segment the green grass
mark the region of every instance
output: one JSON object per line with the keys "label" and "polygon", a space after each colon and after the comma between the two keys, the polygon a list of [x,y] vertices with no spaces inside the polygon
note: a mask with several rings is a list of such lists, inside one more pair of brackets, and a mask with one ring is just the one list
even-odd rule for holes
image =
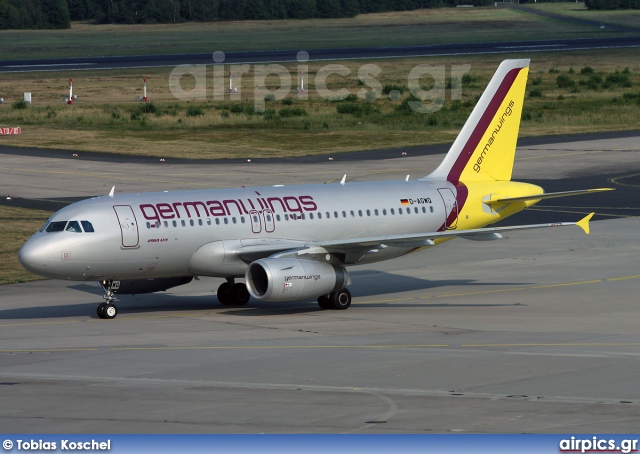
{"label": "green grass", "polygon": [[549,12],[572,18],[587,20],[602,23],[627,27],[640,31],[640,10],[613,10],[609,11],[589,10],[585,7],[583,2],[576,3],[572,2],[557,2],[553,3],[527,3],[526,6],[543,11]]}
{"label": "green grass", "polygon": [[[15,90],[16,98],[23,91],[32,91],[34,104],[24,109],[15,109],[9,104],[0,105],[0,124],[22,127],[23,135],[3,137],[3,143],[12,146],[32,147],[190,158],[268,157],[301,155],[452,142],[501,60],[507,55],[428,59],[432,65],[443,64],[449,72],[453,65],[468,63],[472,69],[462,82],[462,99],[453,103],[450,89],[445,90],[444,107],[433,114],[417,113],[408,108],[409,92],[405,90],[409,72],[424,59],[402,59],[344,62],[351,72],[348,77],[332,76],[329,80],[330,90],[346,89],[352,95],[343,102],[322,98],[316,94],[313,81],[324,62],[309,65],[309,100],[300,100],[293,90],[285,100],[265,102],[266,112],[255,112],[252,72],[238,82],[242,100],[213,101],[211,76],[208,101],[179,102],[168,90],[169,67],[153,69],[148,76],[150,103],[143,104],[133,101],[137,92],[132,86],[140,75],[132,71],[85,72],[73,81],[81,101],[71,106],[62,103],[65,80],[54,73],[28,74],[17,83],[8,75],[0,76],[0,91]],[[533,53],[521,135],[526,136],[632,129],[637,129],[640,107],[633,96],[640,91],[640,67],[627,64],[640,61],[640,49]],[[369,103],[355,96],[365,87],[357,79],[358,67],[368,63],[379,65],[381,72],[377,78],[382,87],[404,88],[399,99],[384,95]],[[267,85],[273,87],[278,81],[267,79]],[[289,71],[295,74],[296,65],[289,65]],[[593,72],[583,71],[588,63]]]}
{"label": "green grass", "polygon": [[17,283],[42,279],[41,277],[31,274],[22,267],[17,258],[18,252],[23,243],[41,227],[51,214],[50,212],[10,207],[4,206],[0,206],[0,221],[3,227],[0,234],[0,284]]}
{"label": "green grass", "polygon": [[[573,38],[617,35],[611,30],[548,19],[512,8],[483,7],[479,8],[443,8],[413,11],[361,15],[348,19],[261,21],[142,25],[93,25],[85,23],[73,23],[70,30],[44,30],[0,31],[0,60],[7,59],[124,55],[223,52],[250,50],[295,49],[415,45],[443,43],[563,38]],[[626,20],[622,15],[594,12],[588,17],[595,18],[615,16],[616,20],[627,22],[639,21],[637,15],[630,13],[635,19]],[[571,10],[561,9],[562,13],[573,14]]]}

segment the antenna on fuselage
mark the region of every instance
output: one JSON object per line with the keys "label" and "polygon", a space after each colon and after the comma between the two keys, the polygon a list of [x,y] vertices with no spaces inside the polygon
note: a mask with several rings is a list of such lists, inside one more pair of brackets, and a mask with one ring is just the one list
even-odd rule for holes
{"label": "antenna on fuselage", "polygon": [[340,182],[341,185],[345,185],[346,180],[346,176],[347,176],[345,173],[344,175]]}
{"label": "antenna on fuselage", "polygon": [[115,190],[115,186],[113,186],[109,194],[109,197],[112,198],[114,197]]}
{"label": "antenna on fuselage", "polygon": [[407,181],[408,183],[410,175],[407,175],[405,179],[405,181]]}

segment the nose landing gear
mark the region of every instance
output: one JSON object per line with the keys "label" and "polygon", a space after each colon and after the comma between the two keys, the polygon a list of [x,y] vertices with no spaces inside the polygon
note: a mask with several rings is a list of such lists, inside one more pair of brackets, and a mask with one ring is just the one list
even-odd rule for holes
{"label": "nose landing gear", "polygon": [[112,319],[117,316],[118,310],[114,303],[116,301],[115,292],[120,286],[120,282],[118,281],[102,280],[104,281],[98,281],[98,284],[104,293],[103,298],[107,301],[99,305],[97,309],[97,314],[100,319]]}

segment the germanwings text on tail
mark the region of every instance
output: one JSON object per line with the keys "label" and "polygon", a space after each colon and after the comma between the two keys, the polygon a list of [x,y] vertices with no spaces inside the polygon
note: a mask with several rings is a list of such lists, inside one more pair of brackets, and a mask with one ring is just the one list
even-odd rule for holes
{"label": "germanwings text on tail", "polygon": [[223,277],[226,281],[217,289],[217,298],[222,305],[246,305],[250,299],[272,302],[316,299],[322,309],[346,310],[351,304],[347,266],[372,263],[427,249],[457,237],[473,240],[498,240],[504,231],[578,225],[588,234],[591,214],[577,222],[490,227],[495,223],[544,199],[609,190],[605,188],[545,194],[539,186],[511,181],[517,139],[530,60],[506,60],[502,62],[441,164],[431,173],[417,180],[307,185],[129,194],[114,194],[77,202],[55,213],[22,247],[18,257],[25,268],[44,277],[81,281],[96,280],[102,288],[105,301],[97,307],[98,317],[108,319],[117,316],[116,295],[159,292],[188,283],[196,276]]}

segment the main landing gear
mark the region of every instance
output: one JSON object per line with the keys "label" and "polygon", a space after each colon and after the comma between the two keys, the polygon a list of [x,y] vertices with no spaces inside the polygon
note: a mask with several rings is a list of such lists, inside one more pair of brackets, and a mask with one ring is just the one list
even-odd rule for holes
{"label": "main landing gear", "polygon": [[347,288],[341,290],[327,295],[323,295],[317,298],[319,307],[325,310],[329,309],[340,310],[344,310],[348,308],[351,304],[352,298],[350,292]]}
{"label": "main landing gear", "polygon": [[99,286],[100,286],[104,293],[103,298],[107,301],[99,305],[97,309],[97,314],[99,318],[104,319],[112,319],[117,316],[118,310],[114,303],[116,301],[115,292],[119,287],[119,281],[102,280],[104,281],[98,281]]}
{"label": "main landing gear", "polygon": [[227,278],[227,282],[220,285],[217,291],[217,297],[221,305],[229,305],[242,306],[248,303],[250,296],[245,284],[241,283],[235,283],[234,278]]}

